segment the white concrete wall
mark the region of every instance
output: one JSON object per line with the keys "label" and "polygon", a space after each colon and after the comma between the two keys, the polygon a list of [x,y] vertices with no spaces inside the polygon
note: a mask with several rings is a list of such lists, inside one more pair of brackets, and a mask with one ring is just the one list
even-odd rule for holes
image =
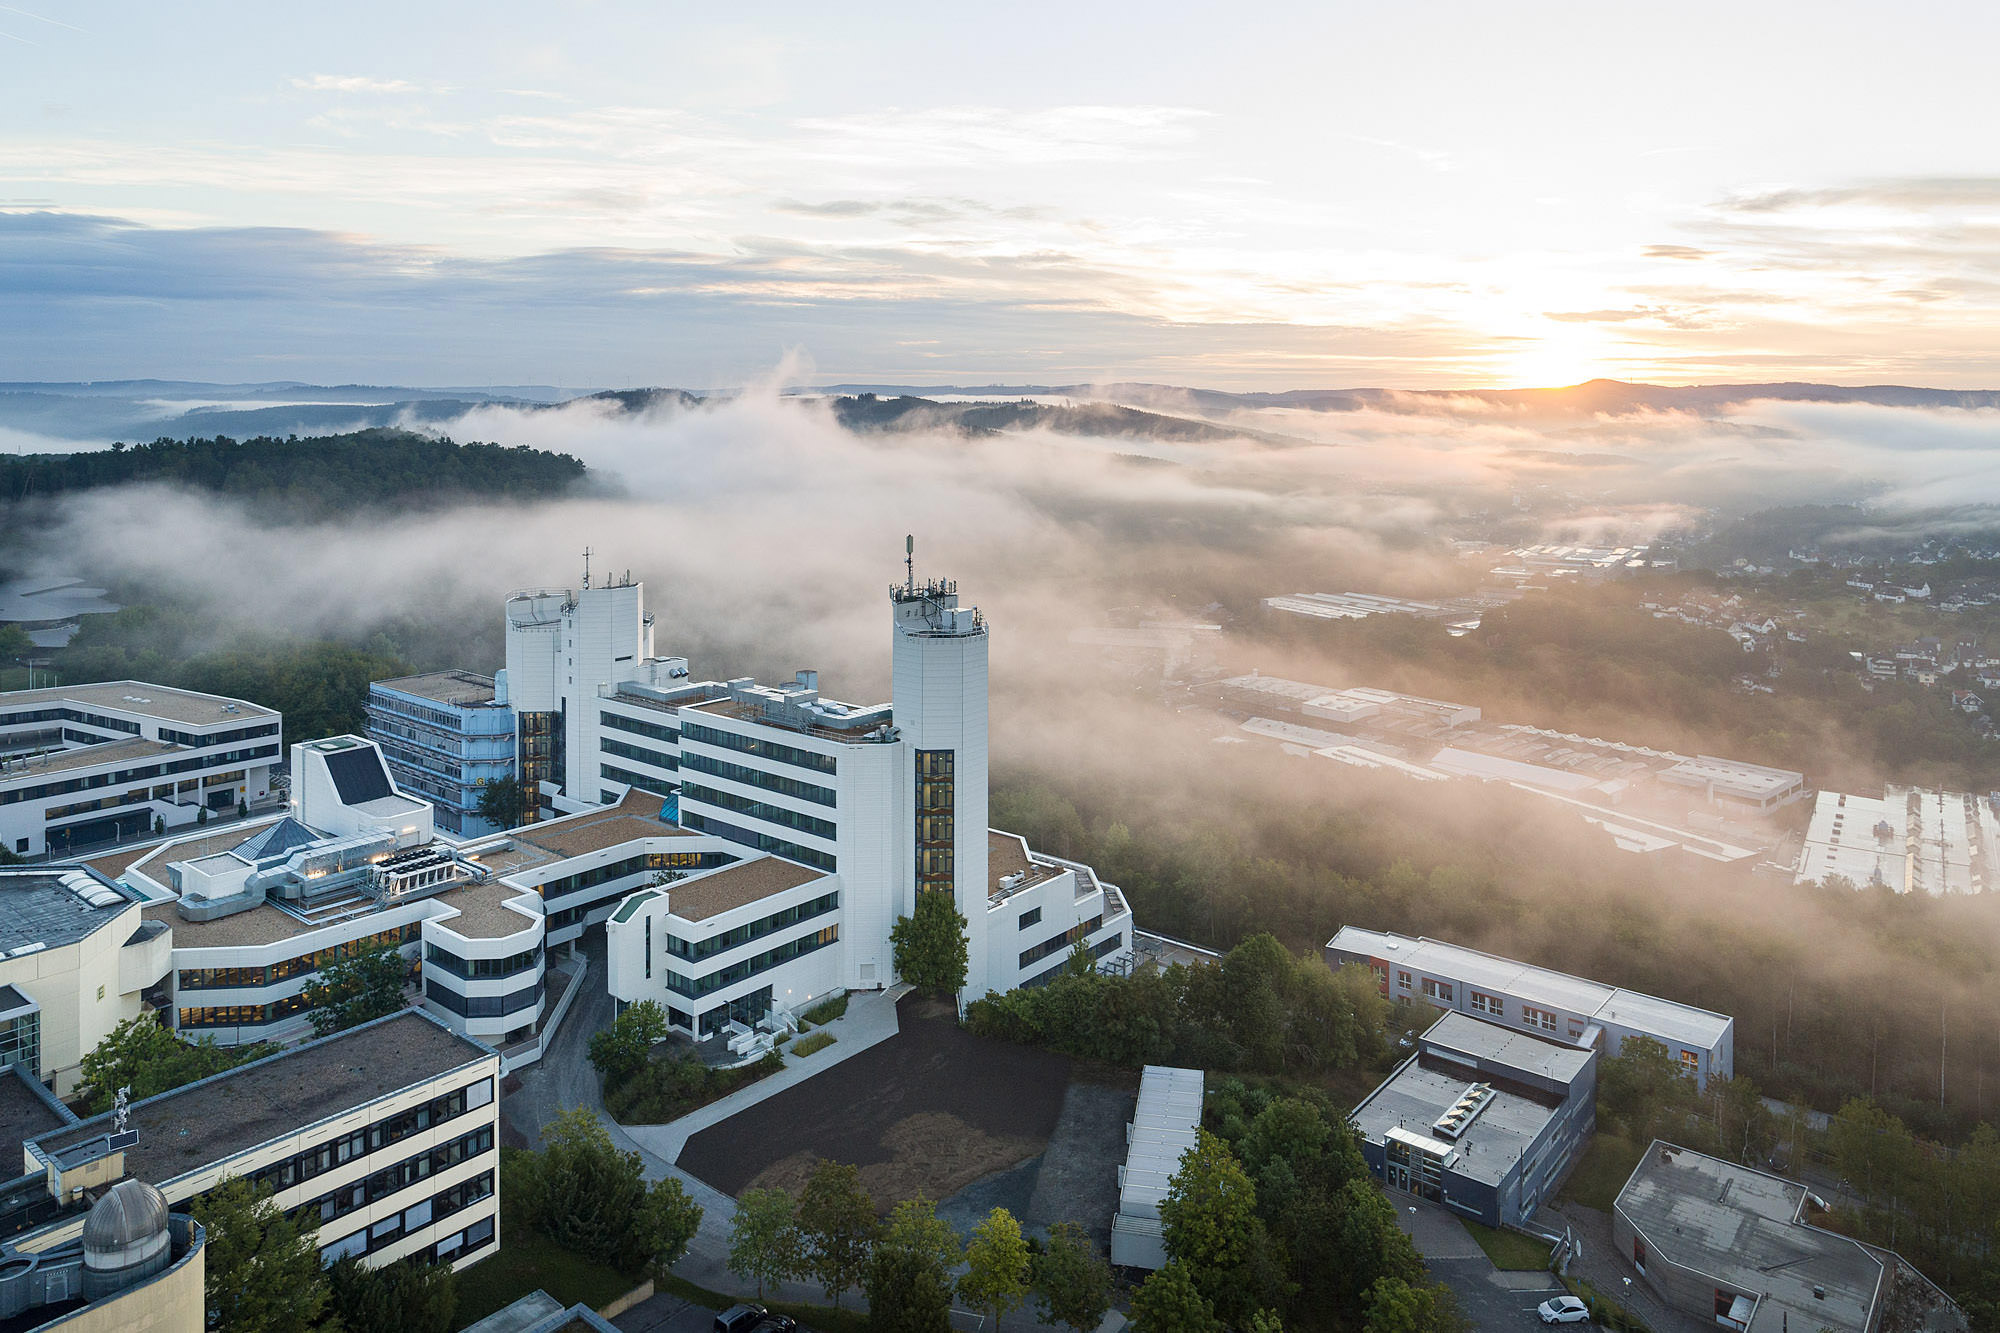
{"label": "white concrete wall", "polygon": [[[990,951],[986,934],[988,889],[988,636],[984,628],[973,628],[973,610],[957,608],[955,595],[944,598],[943,633],[926,619],[926,602],[893,602],[894,639],[892,670],[894,718],[907,750],[904,791],[915,792],[915,752],[923,749],[954,751],[954,872],[959,910],[967,919],[970,964],[963,998],[981,998],[992,985],[987,973]],[[915,888],[914,850],[900,899],[903,913],[913,909]],[[909,831],[904,844],[914,849],[914,801],[897,813],[902,827]]]}
{"label": "white concrete wall", "polygon": [[94,932],[74,943],[0,961],[0,984],[10,984],[40,1005],[40,1077],[54,1078],[57,1094],[67,1096],[77,1084],[80,1060],[121,1022],[138,1017],[143,1009],[137,990],[127,992],[121,985],[121,945],[142,923],[139,904],[133,903]]}

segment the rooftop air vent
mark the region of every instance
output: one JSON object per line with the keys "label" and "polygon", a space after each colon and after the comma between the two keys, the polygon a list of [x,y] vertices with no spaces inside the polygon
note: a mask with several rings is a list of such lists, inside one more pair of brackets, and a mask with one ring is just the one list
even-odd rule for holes
{"label": "rooftop air vent", "polygon": [[1450,1108],[1433,1123],[1432,1129],[1435,1136],[1450,1141],[1456,1141],[1479,1113],[1490,1101],[1495,1093],[1492,1085],[1473,1082]]}

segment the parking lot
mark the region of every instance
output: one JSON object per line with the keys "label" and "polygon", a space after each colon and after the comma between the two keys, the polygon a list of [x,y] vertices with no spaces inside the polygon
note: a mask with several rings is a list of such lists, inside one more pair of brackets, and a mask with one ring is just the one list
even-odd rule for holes
{"label": "parking lot", "polygon": [[1549,1273],[1503,1271],[1496,1268],[1456,1218],[1437,1205],[1414,1200],[1408,1195],[1392,1190],[1388,1196],[1397,1209],[1399,1224],[1425,1258],[1433,1275],[1452,1289],[1472,1326],[1478,1331],[1541,1328],[1534,1308],[1541,1302],[1566,1293]]}

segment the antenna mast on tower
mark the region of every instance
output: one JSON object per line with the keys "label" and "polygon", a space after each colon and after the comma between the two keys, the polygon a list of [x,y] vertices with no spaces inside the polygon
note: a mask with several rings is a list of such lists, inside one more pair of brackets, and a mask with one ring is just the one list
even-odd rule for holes
{"label": "antenna mast on tower", "polygon": [[591,547],[587,546],[583,549],[584,569],[582,586],[585,591],[590,589],[590,576],[589,563],[592,552]]}
{"label": "antenna mast on tower", "polygon": [[913,534],[906,534],[906,591],[913,596],[914,590],[913,554],[914,544]]}

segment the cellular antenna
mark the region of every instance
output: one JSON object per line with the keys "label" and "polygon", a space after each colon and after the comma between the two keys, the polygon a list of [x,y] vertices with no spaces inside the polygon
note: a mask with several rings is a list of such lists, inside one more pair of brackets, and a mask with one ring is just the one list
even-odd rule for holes
{"label": "cellular antenna", "polygon": [[906,534],[906,591],[913,595],[914,589],[913,554],[914,546],[913,534]]}
{"label": "cellular antenna", "polygon": [[582,586],[584,590],[590,589],[590,576],[589,563],[592,552],[591,547],[587,546],[583,549],[584,569]]}

